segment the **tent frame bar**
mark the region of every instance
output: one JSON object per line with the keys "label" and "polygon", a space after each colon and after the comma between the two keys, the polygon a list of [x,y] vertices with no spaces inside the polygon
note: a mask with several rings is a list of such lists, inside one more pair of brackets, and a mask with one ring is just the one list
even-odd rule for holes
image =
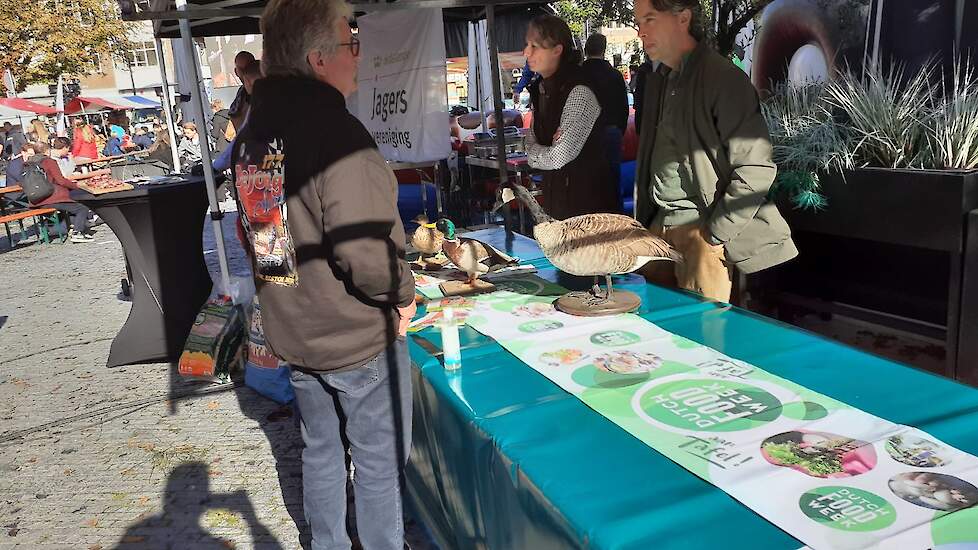
{"label": "tent frame bar", "polygon": [[[185,10],[140,11],[133,13],[122,13],[122,19],[126,21],[199,19],[216,18],[226,19],[243,17],[260,18],[264,8],[233,8],[189,8]],[[355,12],[368,12],[407,9],[430,8],[482,7],[500,5],[512,5],[532,3],[525,0],[418,0],[412,1],[383,3],[379,2],[351,2]]]}

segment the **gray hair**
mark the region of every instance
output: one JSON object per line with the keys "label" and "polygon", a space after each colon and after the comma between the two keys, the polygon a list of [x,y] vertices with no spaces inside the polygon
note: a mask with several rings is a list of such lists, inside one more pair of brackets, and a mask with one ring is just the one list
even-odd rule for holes
{"label": "gray hair", "polygon": [[350,19],[352,16],[352,7],[344,0],[271,0],[267,5],[261,18],[260,25],[263,36],[263,69],[265,75],[301,75],[312,76],[312,71],[307,60],[308,52],[318,51],[325,55],[329,55],[337,49],[340,38],[336,36],[334,25],[337,18]]}

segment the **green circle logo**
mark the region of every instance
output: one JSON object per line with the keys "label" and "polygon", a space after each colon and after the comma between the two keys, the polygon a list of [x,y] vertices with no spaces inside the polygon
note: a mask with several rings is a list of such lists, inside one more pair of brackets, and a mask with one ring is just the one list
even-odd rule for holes
{"label": "green circle logo", "polygon": [[518,330],[524,333],[540,333],[561,328],[565,325],[559,321],[551,320],[541,320],[539,321],[533,321],[522,324],[518,326]]}
{"label": "green circle logo", "polygon": [[815,488],[803,494],[799,502],[802,512],[811,519],[827,527],[848,532],[861,532],[876,531],[891,526],[896,520],[896,510],[889,502],[875,494],[856,488],[837,486]]}
{"label": "green circle logo", "polygon": [[653,420],[677,428],[694,431],[722,432],[748,430],[768,423],[780,417],[782,403],[773,395],[762,389],[743,383],[712,379],[683,379],[655,386],[640,398],[640,407]]}
{"label": "green circle logo", "polygon": [[642,340],[638,335],[629,332],[617,330],[594,333],[590,339],[591,342],[598,345],[609,347],[619,347],[637,343]]}
{"label": "green circle logo", "polygon": [[623,375],[614,373],[598,368],[592,364],[574,370],[572,378],[576,383],[589,388],[618,389],[636,385],[648,381],[651,376],[649,373],[643,373],[627,374]]}
{"label": "green circle logo", "polygon": [[507,291],[518,294],[535,295],[542,292],[545,288],[545,282],[531,279],[510,279],[508,280],[499,282],[495,284],[497,290]]}
{"label": "green circle logo", "polygon": [[811,402],[792,402],[784,405],[783,413],[785,417],[797,420],[811,421],[820,419],[828,416],[828,410],[823,406],[817,403]]}

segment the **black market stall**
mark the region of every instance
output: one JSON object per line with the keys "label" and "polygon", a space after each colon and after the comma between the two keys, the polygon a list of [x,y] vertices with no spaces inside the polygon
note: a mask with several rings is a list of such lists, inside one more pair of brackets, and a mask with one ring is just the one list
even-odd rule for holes
{"label": "black market stall", "polygon": [[129,317],[111,345],[107,366],[113,367],[132,364],[176,361],[179,357],[188,333],[200,308],[210,293],[213,284],[204,262],[201,238],[207,201],[203,178],[172,176],[154,185],[141,185],[131,190],[94,195],[88,191],[78,190],[71,192],[72,199],[90,208],[105,221],[122,243],[130,273],[132,307]]}

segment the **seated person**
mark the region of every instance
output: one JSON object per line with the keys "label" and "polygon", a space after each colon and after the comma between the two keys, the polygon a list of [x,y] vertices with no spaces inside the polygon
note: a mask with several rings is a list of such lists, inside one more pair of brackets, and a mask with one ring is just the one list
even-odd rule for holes
{"label": "seated person", "polygon": [[71,220],[69,230],[69,237],[72,243],[85,243],[95,241],[88,223],[91,212],[87,207],[73,201],[70,197],[70,190],[77,189],[77,185],[74,181],[63,176],[60,168],[55,160],[49,156],[51,149],[46,143],[34,143],[33,148],[34,154],[25,159],[24,167],[25,172],[36,166],[41,168],[54,188],[54,192],[48,197],[35,203],[30,203],[35,207],[46,207],[69,213]]}
{"label": "seated person", "polygon": [[185,122],[180,125],[184,137],[180,142],[177,149],[181,165],[180,170],[185,173],[190,173],[193,166],[201,163],[201,145],[196,125],[192,122]]}
{"label": "seated person", "polygon": [[50,156],[55,159],[58,164],[62,174],[67,177],[74,173],[76,167],[70,153],[71,145],[71,141],[67,138],[61,137],[54,138]]}
{"label": "seated person", "polygon": [[107,140],[104,149],[102,151],[103,156],[108,157],[122,155],[123,151],[122,145],[125,134],[121,127],[112,124],[108,140]]}
{"label": "seated person", "polygon": [[168,131],[157,126],[154,133],[156,137],[154,142],[148,149],[149,154],[147,159],[161,162],[165,164],[172,170],[173,168],[173,159],[169,135]]}
{"label": "seated person", "polygon": [[22,186],[23,182],[22,176],[24,171],[24,160],[34,155],[33,143],[28,142],[21,145],[20,150],[15,152],[15,156],[12,157],[6,169],[6,186],[10,187],[17,186]]}
{"label": "seated person", "polygon": [[144,127],[138,127],[135,131],[135,136],[133,139],[133,144],[141,150],[145,150],[152,146],[154,140],[152,135],[148,133]]}

